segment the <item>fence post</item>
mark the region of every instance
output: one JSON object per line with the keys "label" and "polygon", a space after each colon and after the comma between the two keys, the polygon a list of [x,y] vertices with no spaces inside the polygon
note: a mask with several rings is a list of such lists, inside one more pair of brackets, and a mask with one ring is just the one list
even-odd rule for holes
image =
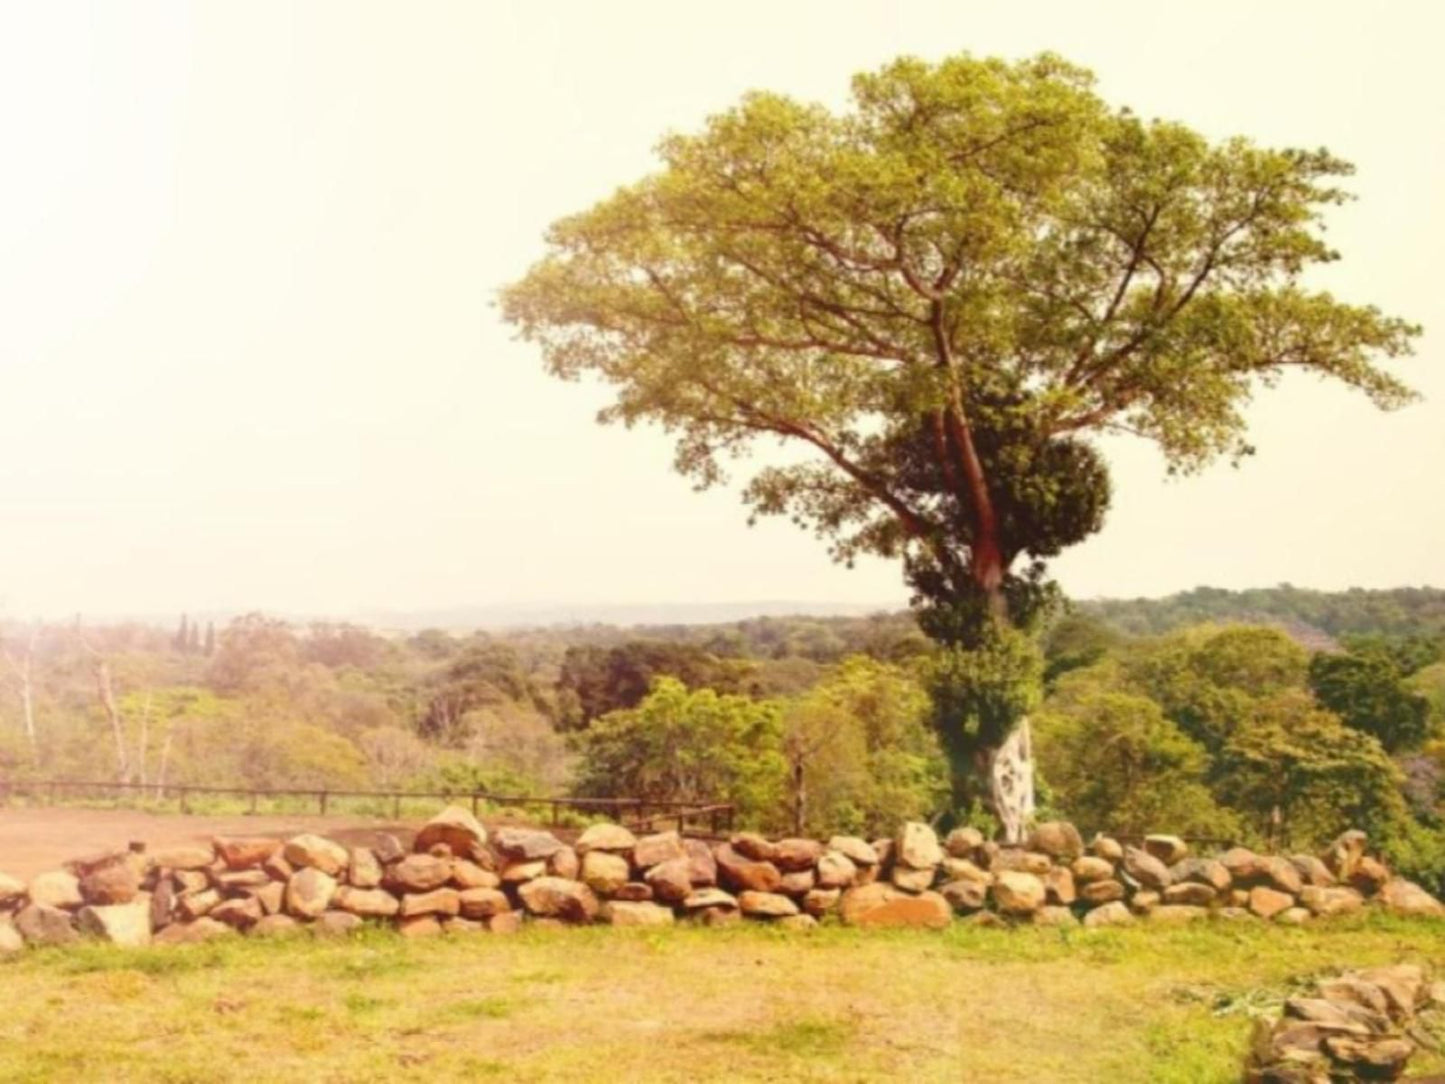
{"label": "fence post", "polygon": [[471,812],[474,818],[478,815],[479,809],[479,791],[474,789],[471,795]]}
{"label": "fence post", "polygon": [[180,800],[180,809],[183,814],[189,814],[189,803],[188,799],[189,787],[182,786],[179,790]]}
{"label": "fence post", "polygon": [[318,792],[319,799],[320,815],[324,817],[327,813],[328,797],[328,792],[324,789]]}
{"label": "fence post", "polygon": [[560,824],[560,812],[561,808],[560,804],[555,800],[551,802],[551,821],[554,828]]}
{"label": "fence post", "polygon": [[400,818],[400,806],[401,798],[399,793],[393,793],[393,819],[395,820]]}

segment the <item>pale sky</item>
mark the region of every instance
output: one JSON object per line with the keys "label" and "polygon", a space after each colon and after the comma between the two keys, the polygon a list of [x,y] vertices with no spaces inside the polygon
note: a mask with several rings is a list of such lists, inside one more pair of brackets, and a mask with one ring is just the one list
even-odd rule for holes
{"label": "pale sky", "polygon": [[673,472],[663,435],[595,426],[601,389],[555,382],[496,315],[493,295],[540,254],[544,226],[649,171],[655,141],[762,87],[841,107],[850,75],[907,53],[933,59],[960,50],[1015,58],[1048,49],[1095,69],[1105,98],[1222,136],[1329,149],[1357,163],[1356,202],[1333,213],[1330,237],[1345,257],[1315,282],[1426,325],[1418,356],[1398,368],[1427,398],[1397,415],[1379,415],[1361,398],[1302,379],[1263,395],[1251,413],[1259,454],[1242,467],[1170,482],[1148,448],[1111,445],[1117,499],[1106,529],[1055,566],[1075,596],[1161,594],[1193,586],[1445,584],[1445,370],[1441,363],[1445,67],[1438,56],[1445,22],[1436,3],[1092,3],[740,0],[711,5],[653,2],[166,3],[0,1],[0,618],[262,608],[342,615],[378,608],[788,599],[871,603],[903,600],[897,568],[877,561],[850,572],[830,564],[820,543],[783,521],[748,529],[735,489],[698,496]]}

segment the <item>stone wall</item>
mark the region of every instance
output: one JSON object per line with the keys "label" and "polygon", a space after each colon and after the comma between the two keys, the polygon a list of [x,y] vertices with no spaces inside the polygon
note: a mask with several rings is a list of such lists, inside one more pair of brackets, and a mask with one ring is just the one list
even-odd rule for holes
{"label": "stone wall", "polygon": [[830,917],[855,926],[945,927],[951,923],[1111,926],[1146,920],[1157,925],[1214,918],[1294,924],[1378,905],[1405,914],[1445,915],[1439,902],[1368,854],[1363,832],[1346,832],[1321,855],[1262,856],[1238,847],[1215,856],[1194,856],[1177,836],[1149,836],[1136,848],[1102,835],[1085,844],[1074,826],[1058,821],[1037,826],[1026,847],[1002,847],[967,827],[940,839],[923,823],[904,824],[894,839],[771,839],[745,832],[716,845],[666,832],[638,837],[621,825],[595,824],[569,844],[540,829],[502,828],[490,833],[464,809],[452,806],[421,828],[410,851],[388,835],[375,847],[349,847],[310,833],[288,839],[224,837],[205,845],[96,855],[36,877],[27,885],[0,873],[0,954],[27,943],[61,944],[89,935],[127,945],[197,941],[240,933],[265,936],[310,926],[319,934],[344,933],[369,920],[393,924],[406,936],[599,922],[620,926],[660,926],[684,920],[710,925],[750,919],[804,929]]}

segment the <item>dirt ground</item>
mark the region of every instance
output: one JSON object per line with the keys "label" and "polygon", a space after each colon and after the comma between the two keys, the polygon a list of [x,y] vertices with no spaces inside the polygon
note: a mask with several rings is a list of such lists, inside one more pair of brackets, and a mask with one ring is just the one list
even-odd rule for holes
{"label": "dirt ground", "polygon": [[408,845],[416,826],[354,816],[278,815],[239,815],[221,816],[160,814],[122,810],[92,810],[73,808],[0,808],[0,871],[25,881],[43,871],[59,867],[64,861],[107,850],[124,849],[133,841],[142,841],[151,849],[211,839],[215,835],[262,835],[285,837],[302,832],[316,832],[348,844],[366,844],[385,831],[397,835]]}

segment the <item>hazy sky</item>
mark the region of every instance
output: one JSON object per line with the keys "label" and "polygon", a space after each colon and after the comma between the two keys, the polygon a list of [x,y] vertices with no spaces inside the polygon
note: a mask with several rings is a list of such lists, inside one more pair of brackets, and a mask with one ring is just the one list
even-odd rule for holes
{"label": "hazy sky", "polygon": [[1272,144],[1326,146],[1358,164],[1357,201],[1333,214],[1331,239],[1346,257],[1316,281],[1427,325],[1417,358],[1399,368],[1428,398],[1390,416],[1341,390],[1298,379],[1261,398],[1252,412],[1258,455],[1244,466],[1171,483],[1149,449],[1111,445],[1117,496],[1107,529],[1056,566],[1076,596],[1158,594],[1192,586],[1445,584],[1445,372],[1440,363],[1445,232],[1445,81],[1438,4],[1268,3],[779,2],[319,3],[0,2],[0,617],[263,607],[310,613],[481,604],[709,601],[776,598],[874,602],[903,598],[896,568],[879,562],[850,572],[830,565],[819,543],[783,521],[749,529],[734,490],[698,496],[672,472],[665,437],[593,425],[600,389],[554,382],[497,318],[492,297],[538,255],[543,227],[651,169],[654,142],[761,86],[841,106],[850,74],[908,52],[932,59],[959,50],[1018,57],[1049,48],[1095,69],[1108,100],[1190,123],[1214,137],[1242,133]]}

